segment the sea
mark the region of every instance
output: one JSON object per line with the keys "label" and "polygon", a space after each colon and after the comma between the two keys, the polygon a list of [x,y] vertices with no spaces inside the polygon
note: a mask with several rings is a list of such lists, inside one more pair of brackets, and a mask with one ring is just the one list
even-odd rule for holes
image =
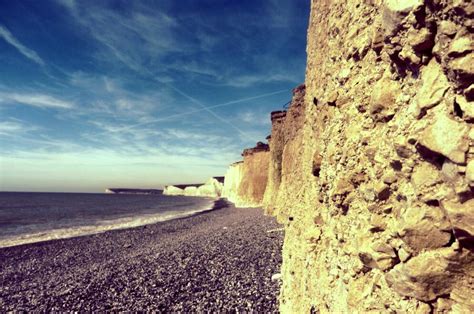
{"label": "sea", "polygon": [[159,194],[99,194],[77,193],[40,193],[18,192],[0,192],[0,247],[6,247],[55,239],[67,238],[99,233],[111,230],[130,228],[190,216],[213,208],[215,199],[198,197],[170,196]]}

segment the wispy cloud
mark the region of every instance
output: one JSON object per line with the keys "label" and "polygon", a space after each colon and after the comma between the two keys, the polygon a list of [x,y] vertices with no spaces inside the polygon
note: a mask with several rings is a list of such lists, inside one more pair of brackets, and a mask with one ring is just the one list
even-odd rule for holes
{"label": "wispy cloud", "polygon": [[0,135],[9,136],[23,134],[29,132],[38,130],[38,128],[31,125],[27,124],[23,121],[16,119],[12,119],[4,121],[0,121]]}
{"label": "wispy cloud", "polygon": [[239,119],[246,123],[251,124],[257,126],[267,126],[271,124],[270,121],[270,117],[269,113],[265,112],[250,111],[249,109],[249,111],[245,111],[241,112],[238,116]]}
{"label": "wispy cloud", "polygon": [[74,103],[69,101],[63,100],[49,95],[41,94],[28,94],[10,93],[0,92],[0,105],[4,104],[15,103],[30,106],[44,108],[69,109],[75,107]]}
{"label": "wispy cloud", "polygon": [[0,37],[2,38],[8,43],[13,46],[23,55],[27,58],[40,65],[44,67],[45,63],[43,60],[34,50],[30,49],[19,42],[7,28],[1,25],[0,26]]}

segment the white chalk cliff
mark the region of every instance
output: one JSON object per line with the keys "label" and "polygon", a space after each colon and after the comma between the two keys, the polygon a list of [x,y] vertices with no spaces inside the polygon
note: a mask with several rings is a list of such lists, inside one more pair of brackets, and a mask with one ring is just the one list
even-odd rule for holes
{"label": "white chalk cliff", "polygon": [[223,188],[222,180],[218,177],[213,177],[201,185],[187,185],[189,186],[183,185],[174,186],[172,185],[166,186],[163,192],[164,195],[168,195],[175,196],[180,195],[185,196],[208,197],[221,197]]}

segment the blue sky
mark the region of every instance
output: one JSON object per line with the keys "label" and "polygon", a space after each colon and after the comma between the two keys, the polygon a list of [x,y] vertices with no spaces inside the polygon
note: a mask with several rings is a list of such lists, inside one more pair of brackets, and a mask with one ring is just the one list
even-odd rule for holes
{"label": "blue sky", "polygon": [[239,159],[242,149],[264,139],[270,131],[269,111],[280,109],[291,97],[291,89],[304,81],[306,37],[309,9],[309,0],[216,1],[185,0],[127,1],[95,1],[61,0],[52,1],[0,0],[0,191],[102,191],[106,187],[124,187],[149,188],[176,183],[201,182],[212,175],[224,175],[228,164]]}

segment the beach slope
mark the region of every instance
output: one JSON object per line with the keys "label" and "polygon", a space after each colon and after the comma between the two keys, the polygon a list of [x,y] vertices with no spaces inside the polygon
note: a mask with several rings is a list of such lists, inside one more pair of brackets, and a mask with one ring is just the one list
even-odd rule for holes
{"label": "beach slope", "polygon": [[186,218],[125,230],[119,230],[88,236],[39,243],[0,249],[0,309],[7,310],[163,310],[172,311],[227,310],[231,309],[265,311],[277,311],[279,283],[271,280],[272,275],[279,272],[283,235],[281,231],[267,232],[279,227],[272,217],[263,216],[261,209],[249,208],[237,209],[233,205]]}

